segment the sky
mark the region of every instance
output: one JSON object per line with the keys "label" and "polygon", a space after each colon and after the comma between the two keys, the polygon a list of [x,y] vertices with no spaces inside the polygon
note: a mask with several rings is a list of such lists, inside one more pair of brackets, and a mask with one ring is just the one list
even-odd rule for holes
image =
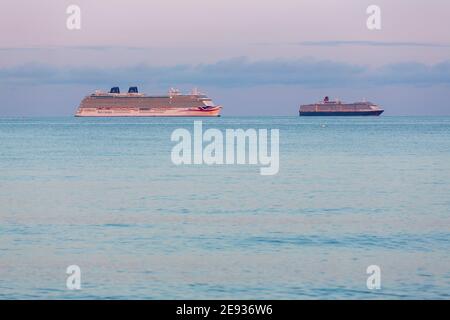
{"label": "sky", "polygon": [[[72,115],[83,97],[97,89],[107,90],[114,85],[124,89],[136,84],[146,94],[162,94],[173,86],[187,92],[196,87],[224,106],[223,115],[297,115],[299,105],[321,100],[325,95],[348,101],[366,99],[384,106],[387,115],[450,115],[450,2],[445,0],[257,0],[127,0],[38,0],[4,0],[0,5],[0,93],[3,97],[0,107],[0,116],[61,116]],[[369,30],[366,24],[369,14],[365,11],[371,4],[381,8],[381,30]],[[65,24],[70,15],[66,11],[70,5],[77,5],[81,11],[81,29],[69,30]]]}

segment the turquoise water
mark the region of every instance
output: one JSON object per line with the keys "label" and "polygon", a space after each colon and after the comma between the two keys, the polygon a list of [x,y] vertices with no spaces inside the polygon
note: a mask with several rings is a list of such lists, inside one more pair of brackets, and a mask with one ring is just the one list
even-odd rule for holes
{"label": "turquoise water", "polygon": [[[274,176],[261,176],[256,165],[176,166],[171,162],[170,153],[174,143],[169,140],[175,128],[193,128],[193,119],[134,118],[126,119],[46,118],[0,118],[0,299],[46,298],[73,299],[116,298],[133,299],[261,298],[268,299],[369,299],[450,298],[450,117],[382,117],[376,118],[311,118],[285,117],[204,119],[204,126],[218,128],[276,128],[280,130],[280,172]],[[66,289],[66,267],[75,264],[81,268],[82,289],[77,292]],[[366,284],[366,267],[373,264],[381,267],[381,290],[368,290]]]}

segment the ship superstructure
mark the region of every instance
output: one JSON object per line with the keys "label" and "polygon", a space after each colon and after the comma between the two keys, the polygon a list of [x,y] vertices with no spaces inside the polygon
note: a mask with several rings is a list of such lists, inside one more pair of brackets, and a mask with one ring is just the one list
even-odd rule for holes
{"label": "ship superstructure", "polygon": [[179,90],[174,89],[170,89],[167,95],[155,96],[146,95],[138,92],[138,87],[130,87],[127,93],[120,93],[119,87],[114,87],[108,92],[97,91],[85,97],[81,102],[75,115],[78,117],[215,117],[220,116],[221,106],[215,105],[210,98],[194,89],[191,94],[181,94]]}

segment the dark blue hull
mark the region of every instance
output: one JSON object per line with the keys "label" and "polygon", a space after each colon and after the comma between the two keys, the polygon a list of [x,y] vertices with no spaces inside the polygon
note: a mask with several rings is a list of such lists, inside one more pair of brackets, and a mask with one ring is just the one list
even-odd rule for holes
{"label": "dark blue hull", "polygon": [[378,116],[382,114],[384,110],[374,110],[372,111],[365,111],[345,112],[319,112],[321,111],[313,112],[305,112],[299,111],[299,115],[302,116]]}

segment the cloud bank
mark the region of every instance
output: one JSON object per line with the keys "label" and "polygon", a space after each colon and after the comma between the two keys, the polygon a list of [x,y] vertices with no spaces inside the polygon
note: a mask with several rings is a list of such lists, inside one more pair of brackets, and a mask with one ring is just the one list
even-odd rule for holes
{"label": "cloud bank", "polygon": [[119,83],[146,83],[164,86],[170,86],[188,84],[222,87],[243,87],[267,85],[298,85],[321,88],[348,86],[374,86],[399,85],[426,86],[450,84],[450,60],[433,65],[427,65],[419,63],[400,63],[387,65],[378,68],[324,60],[320,61],[309,59],[287,60],[268,60],[254,61],[241,57],[221,61],[211,64],[165,66],[136,65],[127,67],[106,68],[90,67],[74,67],[60,68],[48,65],[31,63],[18,66],[0,69],[0,83],[14,85],[72,85],[77,84],[108,87]]}
{"label": "cloud bank", "polygon": [[415,47],[438,48],[449,48],[450,44],[442,43],[420,42],[411,42],[389,41],[374,41],[360,40],[362,41],[354,40],[349,41],[343,40],[332,40],[328,41],[305,41],[297,43],[296,44],[304,46],[320,46],[329,47],[352,46],[361,46],[384,47]]}

